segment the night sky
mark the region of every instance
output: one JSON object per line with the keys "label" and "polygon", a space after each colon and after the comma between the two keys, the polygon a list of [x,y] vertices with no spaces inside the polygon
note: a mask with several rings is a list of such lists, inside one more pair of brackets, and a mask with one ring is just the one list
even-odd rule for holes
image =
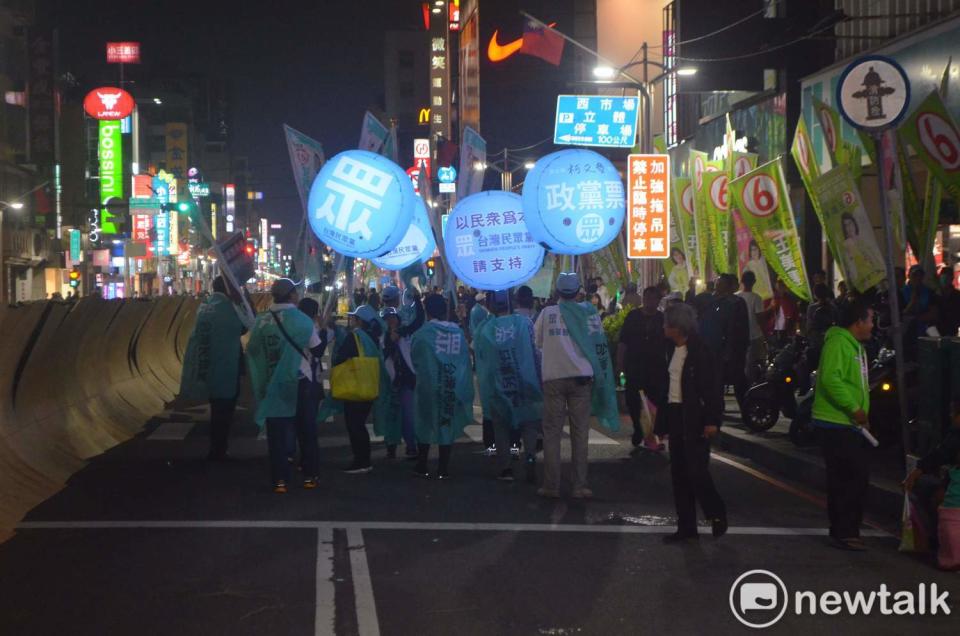
{"label": "night sky", "polygon": [[[383,101],[383,41],[387,29],[423,29],[420,2],[413,0],[273,0],[253,2],[185,0],[142,1],[38,0],[38,20],[60,28],[62,68],[77,77],[79,97],[93,87],[117,81],[118,68],[105,62],[106,40],[140,40],[143,65],[126,67],[127,88],[137,96],[136,80],[194,74],[226,78],[231,90],[233,151],[247,157],[257,188],[265,193],[264,207],[270,219],[284,223],[283,242],[289,245],[302,211],[291,174],[282,129],[284,122],[323,142],[328,157],[357,144],[363,111]],[[551,133],[556,94],[570,90],[565,81],[570,75],[568,52],[560,69],[537,59],[519,55],[498,66],[481,57],[483,131],[491,153],[508,146],[519,147],[542,139]],[[503,42],[523,34],[519,6],[569,25],[572,19],[558,8],[570,3],[544,0],[489,0],[481,3],[481,48],[483,52],[494,28],[499,28]],[[537,149],[541,153],[549,151],[549,145]]]}

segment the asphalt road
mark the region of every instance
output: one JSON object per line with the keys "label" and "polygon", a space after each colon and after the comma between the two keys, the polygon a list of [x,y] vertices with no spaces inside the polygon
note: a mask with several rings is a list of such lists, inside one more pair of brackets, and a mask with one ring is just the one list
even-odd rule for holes
{"label": "asphalt road", "polygon": [[[614,435],[597,430],[590,446],[593,501],[541,500],[529,484],[496,482],[494,460],[483,456],[481,444],[468,439],[455,445],[451,482],[427,481],[411,477],[409,462],[385,459],[382,444],[375,445],[373,473],[355,476],[340,473],[351,457],[342,423],[325,423],[321,437],[322,485],[316,490],[274,495],[269,488],[266,445],[243,412],[230,450],[238,460],[225,464],[207,464],[203,407],[170,412],[150,423],[142,435],[91,462],[62,492],[34,510],[13,539],[0,546],[0,634],[27,635],[175,634],[179,635],[394,634],[734,634],[756,632],[741,624],[731,610],[731,587],[741,574],[761,568],[782,578],[787,595],[753,575],[744,581],[762,585],[734,590],[733,601],[760,603],[740,613],[754,623],[774,619],[787,600],[783,617],[769,631],[775,633],[956,634],[960,609],[960,575],[939,572],[927,562],[897,552],[897,541],[880,529],[868,528],[868,553],[847,553],[826,546],[825,515],[816,493],[807,493],[757,473],[735,457],[715,456],[711,470],[729,508],[731,533],[715,541],[705,526],[700,542],[683,546],[662,545],[674,522],[668,462],[662,454],[630,454],[628,430]],[[915,590],[920,583],[936,583],[953,615],[883,616],[876,604],[869,615],[796,615],[795,593],[836,591]]]}

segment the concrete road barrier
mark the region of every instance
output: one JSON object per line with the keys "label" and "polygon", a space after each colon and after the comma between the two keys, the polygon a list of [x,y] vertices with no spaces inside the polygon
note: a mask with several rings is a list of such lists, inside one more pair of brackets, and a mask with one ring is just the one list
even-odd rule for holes
{"label": "concrete road barrier", "polygon": [[0,308],[0,447],[0,541],[9,537],[17,523],[29,510],[58,491],[91,458],[139,433],[148,419],[158,414],[178,391],[183,355],[200,301],[185,297],[167,297],[153,300],[107,300],[86,298],[73,305],[52,302]]}

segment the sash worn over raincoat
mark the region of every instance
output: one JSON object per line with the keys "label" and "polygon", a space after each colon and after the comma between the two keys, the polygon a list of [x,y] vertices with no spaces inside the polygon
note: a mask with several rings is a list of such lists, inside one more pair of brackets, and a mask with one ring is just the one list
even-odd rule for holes
{"label": "sash worn over raincoat", "polygon": [[568,302],[560,302],[558,306],[571,338],[589,361],[594,371],[594,378],[591,402],[591,413],[606,427],[612,431],[619,431],[619,412],[616,396],[616,384],[607,340],[600,317],[596,309],[590,305]]}
{"label": "sash worn over raincoat", "polygon": [[[369,334],[358,328],[351,332],[338,325],[335,329],[334,353],[338,350],[347,338],[352,338],[355,332],[358,336],[363,356],[378,357],[380,366],[380,383],[378,397],[374,402],[372,413],[374,432],[384,437],[385,444],[398,444],[401,439],[401,426],[399,398],[395,398],[391,389],[389,376],[385,366],[382,351],[378,348]],[[318,421],[323,422],[333,415],[343,413],[343,402],[335,399],[328,394],[321,405],[318,415]]]}
{"label": "sash worn over raincoat", "polygon": [[540,379],[536,363],[536,354],[530,320],[517,314],[492,318],[484,323],[474,338],[477,376],[482,401],[490,407],[490,417],[509,422],[513,428],[519,428],[522,423],[541,419],[543,398]]}
{"label": "sash worn over raincoat", "polygon": [[472,413],[474,394],[473,380],[467,343],[462,331],[458,326],[450,322],[430,321],[414,334],[412,341],[412,356],[417,378],[415,393],[416,433],[418,443],[448,445],[461,436],[464,428],[473,421]]}
{"label": "sash worn over raincoat", "polygon": [[[280,310],[271,310],[258,315],[247,349],[248,363],[253,390],[257,403],[255,420],[261,427],[267,418],[292,417],[296,414],[300,363],[303,358],[301,352],[308,346],[313,327],[312,320],[295,307],[290,306]],[[274,312],[278,315],[286,332],[299,348],[295,349],[282,334],[274,318]]]}
{"label": "sash worn over raincoat", "polygon": [[230,299],[222,293],[213,294],[199,307],[196,322],[186,348],[180,388],[180,397],[190,400],[231,399],[237,396],[238,388],[240,358],[242,354],[241,337],[243,326]]}

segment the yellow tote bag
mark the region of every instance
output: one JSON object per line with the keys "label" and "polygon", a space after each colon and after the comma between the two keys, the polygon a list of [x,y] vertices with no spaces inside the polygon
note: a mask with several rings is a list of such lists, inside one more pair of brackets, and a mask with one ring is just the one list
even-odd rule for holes
{"label": "yellow tote bag", "polygon": [[331,393],[333,398],[340,401],[367,402],[375,401],[379,397],[380,379],[380,360],[376,357],[363,355],[363,348],[358,336],[354,333],[358,356],[349,359],[340,364],[333,367],[331,373]]}

